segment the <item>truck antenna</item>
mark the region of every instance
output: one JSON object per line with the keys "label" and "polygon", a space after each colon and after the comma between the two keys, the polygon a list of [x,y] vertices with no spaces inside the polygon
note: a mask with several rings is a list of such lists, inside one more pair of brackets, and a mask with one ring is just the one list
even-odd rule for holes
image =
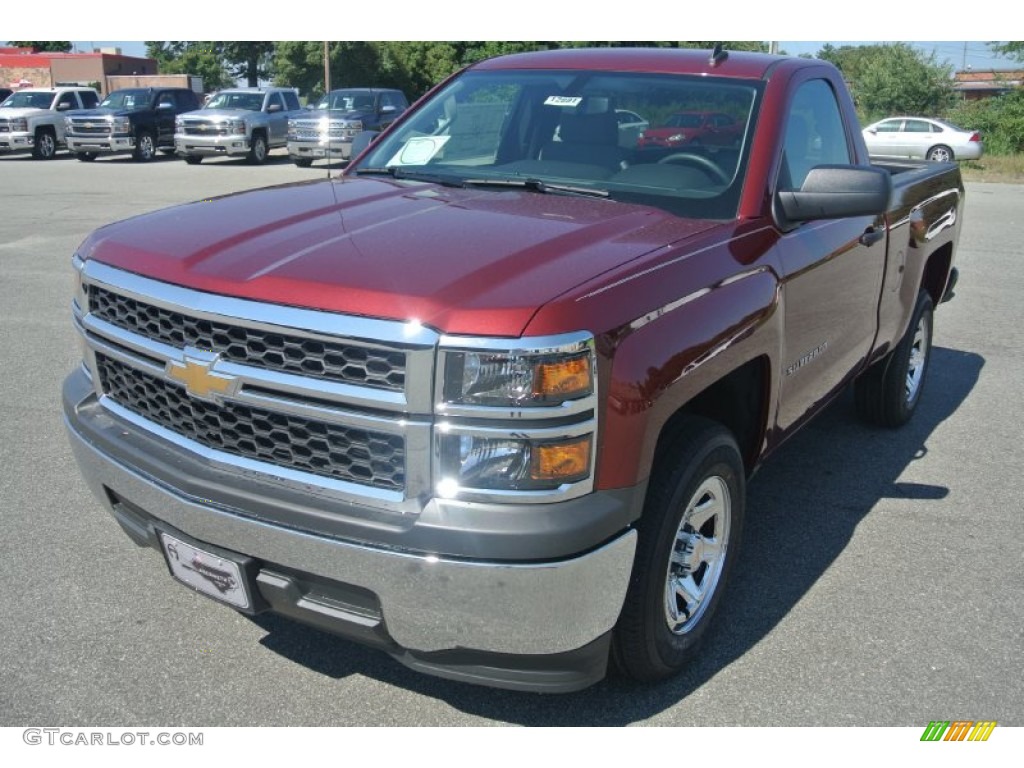
{"label": "truck antenna", "polygon": [[714,47],[709,60],[710,66],[715,67],[719,66],[722,63],[728,58],[728,51],[724,50],[722,43],[717,43]]}

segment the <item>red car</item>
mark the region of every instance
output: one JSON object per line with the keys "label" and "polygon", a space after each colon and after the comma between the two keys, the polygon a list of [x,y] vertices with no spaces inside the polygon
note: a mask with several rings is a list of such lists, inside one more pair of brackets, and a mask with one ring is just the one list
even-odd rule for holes
{"label": "red car", "polygon": [[743,124],[723,112],[675,112],[662,127],[645,129],[638,139],[638,147],[675,147],[690,145],[732,146],[739,144]]}

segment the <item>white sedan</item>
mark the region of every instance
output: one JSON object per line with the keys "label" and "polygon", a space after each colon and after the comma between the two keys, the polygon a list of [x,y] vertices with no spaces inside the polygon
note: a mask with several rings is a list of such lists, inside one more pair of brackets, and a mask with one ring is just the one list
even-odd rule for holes
{"label": "white sedan", "polygon": [[978,131],[966,131],[950,123],[930,118],[908,117],[893,117],[871,124],[862,131],[870,157],[882,158],[909,158],[945,162],[956,160],[977,160],[983,155],[983,143]]}

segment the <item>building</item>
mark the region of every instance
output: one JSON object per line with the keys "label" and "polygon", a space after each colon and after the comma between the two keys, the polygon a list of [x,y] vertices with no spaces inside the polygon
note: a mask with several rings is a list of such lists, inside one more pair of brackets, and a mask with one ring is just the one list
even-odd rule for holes
{"label": "building", "polygon": [[51,87],[61,85],[76,85],[97,87],[103,95],[109,92],[108,76],[157,75],[157,63],[155,59],[127,56],[106,49],[90,53],[68,53],[36,52],[23,48],[0,48],[0,85],[15,89],[25,87]]}
{"label": "building", "polygon": [[953,90],[965,100],[976,100],[1005,94],[1024,85],[1024,70],[1018,69],[994,69],[990,70],[969,70],[955,72]]}

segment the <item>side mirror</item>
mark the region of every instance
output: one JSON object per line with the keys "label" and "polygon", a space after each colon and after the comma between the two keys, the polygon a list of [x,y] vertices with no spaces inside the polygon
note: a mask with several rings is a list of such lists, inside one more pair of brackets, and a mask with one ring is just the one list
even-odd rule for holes
{"label": "side mirror", "polygon": [[167,103],[161,103],[157,105],[157,109],[161,111],[166,111],[174,109],[174,105]]}
{"label": "side mirror", "polygon": [[825,219],[875,215],[880,215],[888,209],[893,182],[889,173],[881,169],[863,166],[825,165],[812,168],[799,191],[781,191],[777,193],[778,206],[787,223]]}
{"label": "side mirror", "polygon": [[268,113],[275,113],[281,111],[282,107],[278,104],[271,104],[268,108]]}
{"label": "side mirror", "polygon": [[380,110],[381,114],[392,114],[397,111],[395,105],[383,105]]}
{"label": "side mirror", "polygon": [[877,134],[877,128],[869,128],[868,131],[870,133],[873,135]]}
{"label": "side mirror", "polygon": [[66,111],[71,109],[73,105],[66,103],[61,103],[56,106],[57,111]]}
{"label": "side mirror", "polygon": [[353,138],[350,156],[354,159],[371,145],[380,133],[379,131],[366,130],[359,133]]}

